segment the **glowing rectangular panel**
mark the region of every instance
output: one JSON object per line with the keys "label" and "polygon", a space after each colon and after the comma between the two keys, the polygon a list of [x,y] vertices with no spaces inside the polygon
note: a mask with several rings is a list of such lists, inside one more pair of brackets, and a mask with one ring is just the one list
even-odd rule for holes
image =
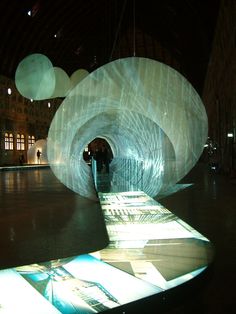
{"label": "glowing rectangular panel", "polygon": [[[22,313],[26,314],[39,313],[39,314],[46,313],[50,314],[63,313],[95,313],[104,311],[160,292],[162,290],[157,287],[139,279],[100,260],[91,255],[83,255],[72,258],[30,265],[0,271],[0,287],[1,291],[0,302],[0,313]],[[129,287],[127,290],[123,287]]]}
{"label": "glowing rectangular panel", "polygon": [[100,258],[106,262],[119,268],[141,279],[151,283],[165,290],[178,285],[194,277],[208,265],[212,257],[211,246],[209,240],[202,235],[148,195],[141,191],[128,191],[130,192],[110,193],[99,193],[100,202],[103,211],[110,242],[109,246],[99,252]]}

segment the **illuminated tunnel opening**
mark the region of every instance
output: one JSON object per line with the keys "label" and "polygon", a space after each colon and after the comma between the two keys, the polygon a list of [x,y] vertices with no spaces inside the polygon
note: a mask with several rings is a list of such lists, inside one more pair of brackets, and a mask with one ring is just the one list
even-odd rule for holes
{"label": "illuminated tunnel opening", "polygon": [[92,159],[96,160],[97,164],[97,168],[98,172],[109,172],[109,165],[113,158],[113,153],[111,148],[109,144],[104,138],[99,138],[99,137],[94,139],[89,143],[87,144],[83,152],[83,158],[85,162],[89,165],[91,165],[92,161]]}

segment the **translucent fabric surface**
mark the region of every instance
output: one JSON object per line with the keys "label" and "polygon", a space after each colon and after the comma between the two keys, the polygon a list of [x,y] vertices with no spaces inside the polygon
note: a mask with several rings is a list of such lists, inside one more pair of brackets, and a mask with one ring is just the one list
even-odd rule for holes
{"label": "translucent fabric surface", "polygon": [[132,166],[128,171],[122,164],[125,159],[133,160],[132,164],[139,165],[139,169],[142,173],[142,188],[136,183],[136,187],[153,197],[175,185],[180,179],[184,177],[195,164],[200,156],[207,137],[207,118],[204,106],[198,94],[187,80],[175,70],[164,64],[150,59],[132,57],[117,60],[103,66],[85,77],[69,94],[63,102],[56,113],[50,127],[48,139],[48,158],[52,169],[56,176],[68,187],[74,191],[86,197],[95,198],[95,193],[91,170],[83,159],[83,151],[86,145],[97,137],[106,139],[112,150],[114,158],[110,166],[113,177],[125,179],[131,182],[134,175]]}
{"label": "translucent fabric surface", "polygon": [[71,82],[69,77],[64,70],[58,67],[54,67],[53,70],[54,70],[55,78],[55,86],[53,94],[50,97],[50,98],[63,97],[67,96],[68,93],[71,88]]}
{"label": "translucent fabric surface", "polygon": [[73,88],[89,74],[89,72],[87,70],[83,69],[79,69],[77,70],[71,75],[70,80],[71,81],[71,85]]}

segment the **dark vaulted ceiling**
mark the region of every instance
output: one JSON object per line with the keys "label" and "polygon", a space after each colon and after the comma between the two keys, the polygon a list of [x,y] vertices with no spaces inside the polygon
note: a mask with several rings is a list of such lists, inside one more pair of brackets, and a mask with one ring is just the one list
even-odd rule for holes
{"label": "dark vaulted ceiling", "polygon": [[0,74],[13,78],[18,64],[23,58],[32,53],[42,53],[48,56],[54,65],[62,68],[70,75],[79,68],[84,68],[90,72],[108,62],[118,58],[132,56],[139,56],[151,58],[176,66],[180,72],[186,76],[198,91],[201,91],[209,58],[219,4],[219,0],[84,0],[34,0],[30,1],[18,0],[0,0]]}

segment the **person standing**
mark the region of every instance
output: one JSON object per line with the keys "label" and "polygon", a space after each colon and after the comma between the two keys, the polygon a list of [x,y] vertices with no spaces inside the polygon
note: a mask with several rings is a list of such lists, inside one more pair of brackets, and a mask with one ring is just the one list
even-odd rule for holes
{"label": "person standing", "polygon": [[39,149],[37,152],[37,159],[39,165],[40,163],[40,161],[41,153]]}

